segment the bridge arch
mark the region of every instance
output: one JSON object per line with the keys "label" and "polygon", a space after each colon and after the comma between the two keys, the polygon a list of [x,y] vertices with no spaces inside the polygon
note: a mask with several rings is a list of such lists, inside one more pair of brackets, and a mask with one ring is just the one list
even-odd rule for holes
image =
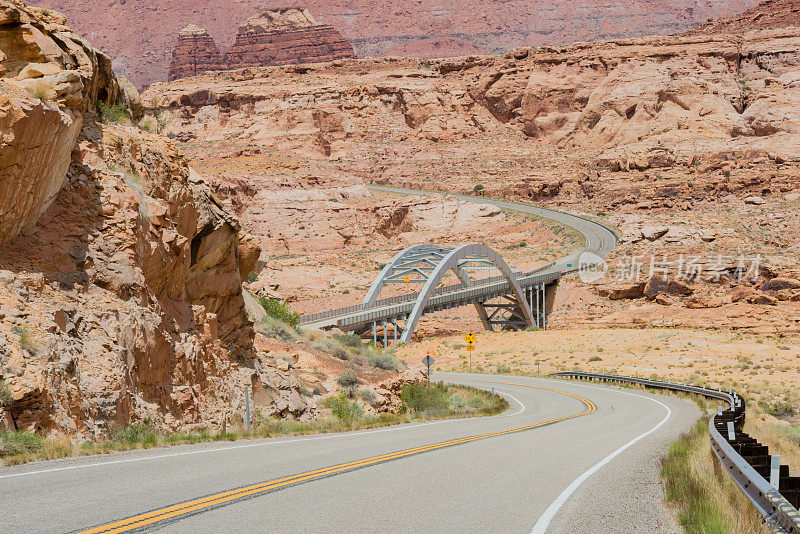
{"label": "bridge arch", "polygon": [[409,341],[424,311],[438,284],[451,269],[456,270],[456,274],[462,273],[467,279],[458,278],[469,285],[469,277],[464,273],[462,268],[465,263],[478,262],[483,264],[490,263],[499,270],[509,285],[510,291],[516,299],[526,324],[532,326],[534,321],[531,311],[524,294],[515,274],[498,253],[487,246],[482,244],[468,244],[451,249],[439,261],[428,276],[424,286],[417,296],[412,310],[406,319],[400,343]]}

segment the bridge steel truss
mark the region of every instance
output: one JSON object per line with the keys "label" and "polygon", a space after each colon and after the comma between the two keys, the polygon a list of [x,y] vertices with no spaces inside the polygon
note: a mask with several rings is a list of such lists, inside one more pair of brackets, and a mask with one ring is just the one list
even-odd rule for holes
{"label": "bridge steel truss", "polygon": [[[495,250],[481,244],[470,244],[452,248],[439,247],[434,245],[415,245],[400,252],[382,271],[369,290],[361,306],[364,312],[338,321],[337,326],[383,346],[410,341],[416,327],[423,314],[471,304],[475,307],[485,329],[491,331],[520,330],[532,327],[545,330],[548,312],[552,307],[559,274],[537,275],[530,273],[515,273]],[[382,289],[389,283],[405,283],[406,279],[410,282],[425,283],[413,300],[398,305],[371,309],[381,302],[377,300]],[[474,280],[466,273],[467,269],[499,269],[501,276],[484,280]],[[462,283],[453,290],[441,294],[436,288],[449,272],[453,272]]]}

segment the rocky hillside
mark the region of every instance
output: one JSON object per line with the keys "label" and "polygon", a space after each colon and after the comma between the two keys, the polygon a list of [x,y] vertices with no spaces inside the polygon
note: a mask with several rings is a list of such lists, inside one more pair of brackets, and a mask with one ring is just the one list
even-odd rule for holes
{"label": "rocky hillside", "polygon": [[[514,47],[565,44],[576,41],[677,33],[712,18],[734,14],[755,5],[755,0],[714,0],[702,3],[691,1],[665,2],[657,0],[599,3],[587,0],[580,2],[532,2],[528,0],[454,1],[425,0],[418,2],[395,0],[389,2],[312,0],[304,4],[321,23],[331,25],[353,45],[358,56],[382,56],[395,47],[421,42],[410,49],[414,54],[425,57],[435,55],[437,39],[460,39],[488,53],[501,54]],[[261,0],[224,1],[155,0],[145,3],[135,1],[98,3],[79,0],[48,0],[39,3],[65,13],[78,31],[114,58],[115,69],[128,75],[138,87],[166,79],[172,51],[181,29],[191,24],[208,29],[220,49],[227,49],[234,43],[236,26],[263,7]],[[269,3],[266,7],[279,7],[281,3]]]}
{"label": "rocky hillside", "polygon": [[[289,180],[298,188],[333,192],[335,183],[373,182],[466,193],[482,185],[489,195],[518,199],[592,213],[619,228],[623,238],[614,263],[632,255],[648,260],[651,255],[699,255],[708,267],[717,255],[763,254],[766,275],[742,288],[703,279],[691,293],[656,299],[654,294],[632,291],[633,298],[612,300],[584,287],[562,286],[569,294],[553,318],[568,317],[573,324],[584,313],[588,324],[603,316],[614,324],[667,324],[670,317],[687,325],[797,331],[800,315],[796,293],[762,293],[759,288],[777,273],[796,280],[794,259],[800,247],[798,91],[800,28],[784,27],[737,34],[710,34],[615,40],[556,47],[514,49],[503,57],[482,56],[424,61],[403,58],[346,60],[325,64],[236,70],[150,86],[144,97],[166,121],[166,129],[208,175],[264,246],[275,249],[284,242],[285,264],[275,266],[306,282],[325,272],[326,283],[313,285],[318,294],[347,293],[355,303],[369,272],[353,273],[362,264],[349,258],[319,258],[313,266],[291,254],[303,243],[358,242],[363,235],[374,246],[374,217],[339,216],[352,212],[354,190],[328,196],[330,202],[290,208],[303,221],[290,232],[265,232],[270,220],[260,202],[249,204],[236,192],[261,191],[261,184]],[[285,275],[276,291],[288,297],[297,294]],[[524,242],[521,250],[547,250],[546,242]],[[325,219],[338,221],[333,229],[320,223]],[[347,271],[347,276],[333,277],[332,271]],[[726,259],[726,273],[736,268]]]}
{"label": "rocky hillside", "polygon": [[251,386],[265,414],[310,416],[308,404],[298,392],[299,384],[254,346],[253,326],[246,313],[241,284],[256,262],[259,251],[241,232],[239,224],[167,139],[122,123],[142,113],[138,95],[128,82],[113,75],[110,59],[70,31],[60,15],[6,0],[0,1],[0,49],[0,126],[3,138],[0,156],[0,377],[11,389],[0,410],[0,425],[88,437],[105,434],[111,425],[147,421],[161,429],[222,428],[241,420],[244,385]]}
{"label": "rocky hillside", "polygon": [[318,24],[305,8],[284,8],[264,11],[249,18],[238,28],[235,42],[230,50],[221,55],[215,43],[206,30],[191,25],[180,31],[172,56],[169,73],[170,81],[208,71],[233,69],[246,67],[321,62],[355,57],[352,47],[332,26]]}
{"label": "rocky hillside", "polygon": [[735,33],[756,30],[781,28],[795,26],[800,26],[800,0],[767,0],[748,10],[730,17],[710,21],[690,30],[687,34],[712,33]]}

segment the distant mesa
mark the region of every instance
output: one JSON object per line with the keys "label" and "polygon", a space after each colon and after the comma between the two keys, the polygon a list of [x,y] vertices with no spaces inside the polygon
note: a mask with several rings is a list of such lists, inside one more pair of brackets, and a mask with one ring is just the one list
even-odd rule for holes
{"label": "distant mesa", "polygon": [[299,6],[266,10],[249,18],[239,26],[233,47],[224,54],[220,52],[213,39],[205,29],[191,24],[180,31],[172,56],[168,77],[170,81],[211,71],[263,66],[319,62],[356,57],[351,44],[330,25],[318,24],[307,9]]}
{"label": "distant mesa", "polygon": [[430,59],[476,55],[481,55],[486,53],[483,49],[473,44],[466,41],[454,38],[427,38],[394,46],[386,51],[383,56],[410,57],[414,57]]}

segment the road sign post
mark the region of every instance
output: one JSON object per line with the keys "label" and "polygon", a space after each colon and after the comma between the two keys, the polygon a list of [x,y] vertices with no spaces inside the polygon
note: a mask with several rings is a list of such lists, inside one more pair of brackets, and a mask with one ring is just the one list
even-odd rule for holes
{"label": "road sign post", "polygon": [[427,366],[428,373],[427,376],[427,380],[429,384],[430,382],[430,377],[431,367],[435,361],[432,357],[431,355],[431,351],[427,351],[426,353],[426,357],[422,360],[422,363]]}
{"label": "road sign post", "polygon": [[468,355],[469,359],[469,369],[471,373],[471,352],[475,350],[475,345],[477,338],[475,334],[470,331],[465,335],[464,339],[467,343],[466,349],[470,354]]}

